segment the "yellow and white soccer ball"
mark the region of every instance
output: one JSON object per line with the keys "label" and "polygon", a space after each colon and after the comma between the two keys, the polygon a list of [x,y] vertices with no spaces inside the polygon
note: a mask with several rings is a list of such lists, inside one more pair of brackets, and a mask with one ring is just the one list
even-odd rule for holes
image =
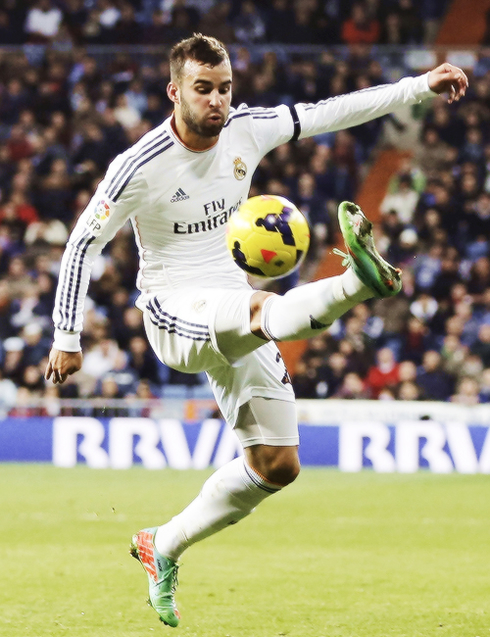
{"label": "yellow and white soccer ball", "polygon": [[227,246],[236,264],[247,273],[262,278],[278,278],[288,275],[300,265],[306,256],[310,241],[310,232],[307,220],[294,204],[284,197],[272,195],[261,195],[247,199],[230,218],[227,225]]}

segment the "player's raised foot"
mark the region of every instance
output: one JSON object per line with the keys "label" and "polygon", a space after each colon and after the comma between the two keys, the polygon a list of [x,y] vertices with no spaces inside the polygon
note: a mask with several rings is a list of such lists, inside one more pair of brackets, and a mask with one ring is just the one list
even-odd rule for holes
{"label": "player's raised foot", "polygon": [[173,561],[159,554],[154,545],[154,537],[158,527],[154,527],[141,530],[133,536],[130,546],[130,554],[141,563],[147,574],[149,582],[149,603],[158,614],[163,623],[172,627],[177,627],[180,619],[180,615],[176,607],[174,596],[177,584],[178,565]]}
{"label": "player's raised foot", "polygon": [[340,226],[347,252],[346,254],[335,248],[334,252],[344,257],[344,263],[352,268],[357,277],[379,297],[387,297],[396,295],[401,289],[402,285],[401,278],[401,270],[392,266],[380,256],[375,246],[372,230],[373,224],[366,217],[359,206],[352,202],[344,201],[338,206],[338,217]]}

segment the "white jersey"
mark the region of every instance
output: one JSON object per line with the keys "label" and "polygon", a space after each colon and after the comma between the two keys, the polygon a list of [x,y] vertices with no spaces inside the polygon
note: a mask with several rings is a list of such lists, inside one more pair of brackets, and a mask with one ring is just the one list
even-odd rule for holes
{"label": "white jersey", "polygon": [[245,273],[236,266],[226,248],[225,233],[227,220],[247,198],[253,174],[260,161],[270,150],[287,141],[355,126],[388,113],[403,105],[416,103],[435,94],[429,89],[427,75],[405,78],[394,84],[373,87],[312,104],[282,105],[275,108],[249,108],[245,105],[232,109],[216,145],[203,152],[187,148],[173,131],[170,118],[144,136],[133,146],[113,160],[90,202],[80,217],[70,237],[63,257],[53,316],[55,327],[55,348],[65,351],[78,351],[83,318],[83,307],[94,259],[128,219],[133,227],[139,254],[139,271],[136,284],[140,292],[137,306],[143,309],[151,296],[187,286],[232,288],[249,287]]}

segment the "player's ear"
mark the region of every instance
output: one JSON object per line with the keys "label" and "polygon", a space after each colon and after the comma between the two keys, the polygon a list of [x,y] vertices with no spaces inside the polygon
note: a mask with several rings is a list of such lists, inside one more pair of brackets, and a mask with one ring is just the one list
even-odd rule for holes
{"label": "player's ear", "polygon": [[179,99],[179,89],[177,85],[173,82],[171,80],[167,86],[167,94],[170,100],[176,104],[178,104],[180,100]]}

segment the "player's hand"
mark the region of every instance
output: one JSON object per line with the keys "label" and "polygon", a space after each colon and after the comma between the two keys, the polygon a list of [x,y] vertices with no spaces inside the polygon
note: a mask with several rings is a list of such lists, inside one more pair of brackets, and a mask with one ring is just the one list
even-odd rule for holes
{"label": "player's hand", "polygon": [[53,384],[59,384],[64,383],[68,376],[76,372],[81,368],[83,359],[82,352],[65,352],[52,348],[49,354],[48,361],[45,372],[45,379],[48,380],[51,376]]}
{"label": "player's hand", "polygon": [[438,94],[444,93],[448,93],[448,104],[458,100],[465,95],[468,84],[468,79],[463,70],[448,63],[444,63],[429,72],[428,84],[431,89]]}

